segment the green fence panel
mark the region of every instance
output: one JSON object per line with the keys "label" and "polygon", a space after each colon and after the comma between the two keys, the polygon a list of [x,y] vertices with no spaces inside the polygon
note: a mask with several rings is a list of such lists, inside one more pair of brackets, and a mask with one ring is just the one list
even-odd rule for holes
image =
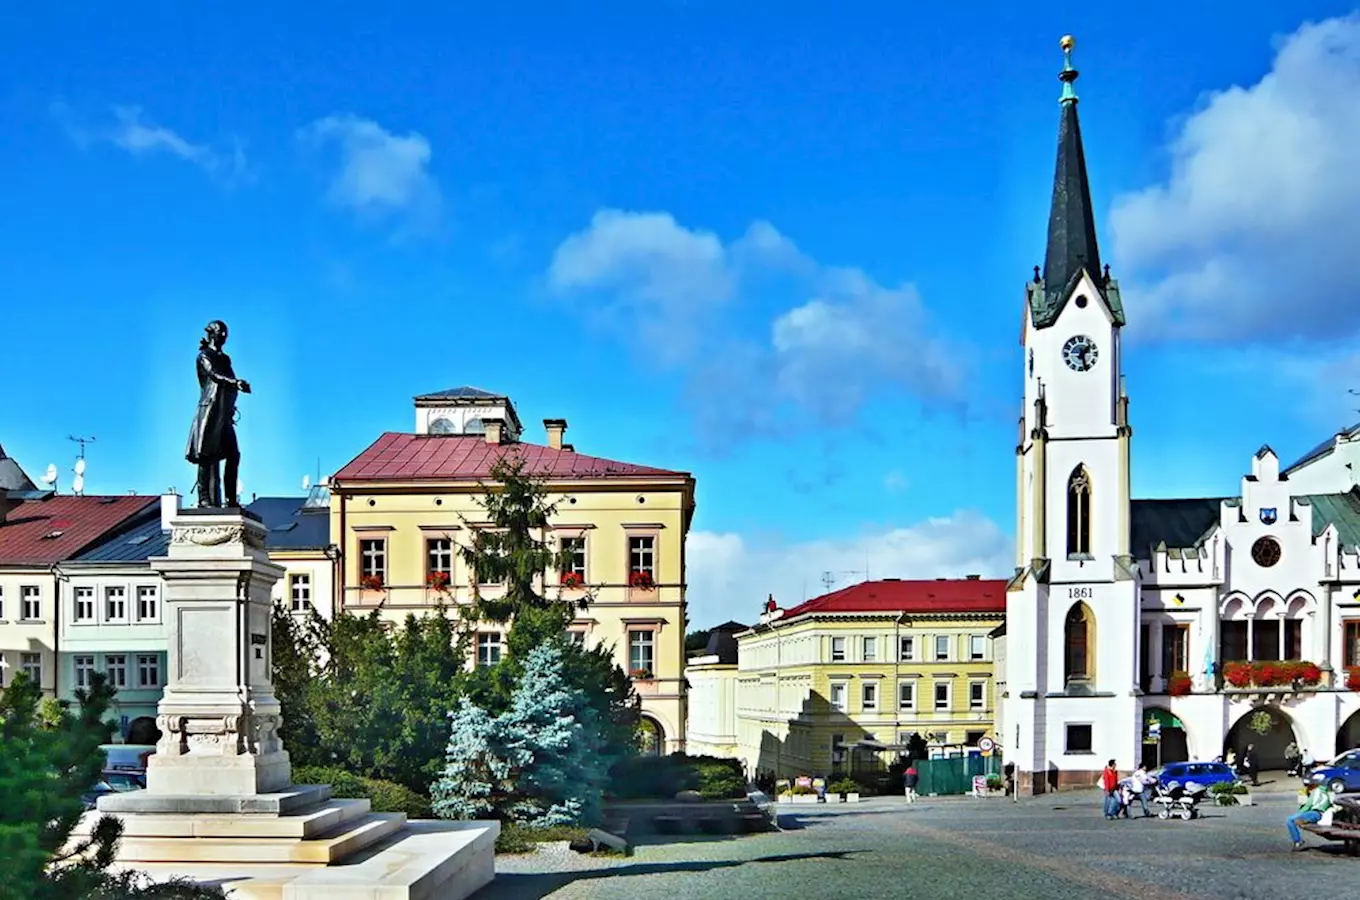
{"label": "green fence panel", "polygon": [[965,794],[972,791],[972,777],[1001,774],[1001,762],[998,757],[967,756],[914,762],[919,775],[918,793],[924,796],[933,795]]}

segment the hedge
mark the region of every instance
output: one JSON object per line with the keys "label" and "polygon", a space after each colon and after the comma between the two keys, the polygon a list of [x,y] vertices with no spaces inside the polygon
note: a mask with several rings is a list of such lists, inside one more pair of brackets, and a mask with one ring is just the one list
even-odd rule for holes
{"label": "hedge", "polygon": [[293,780],[295,784],[327,784],[332,787],[332,797],[348,799],[367,799],[371,801],[373,812],[403,812],[411,819],[431,818],[430,800],[402,785],[387,781],[359,776],[339,768],[303,766],[293,769]]}

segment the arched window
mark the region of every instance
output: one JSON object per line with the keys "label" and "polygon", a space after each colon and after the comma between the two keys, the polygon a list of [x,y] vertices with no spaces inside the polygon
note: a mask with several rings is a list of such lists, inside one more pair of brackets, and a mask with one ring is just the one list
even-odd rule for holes
{"label": "arched window", "polygon": [[1064,682],[1090,682],[1094,675],[1093,656],[1095,624],[1094,615],[1084,603],[1077,603],[1070,609],[1065,621],[1064,632]]}
{"label": "arched window", "polygon": [[1079,465],[1073,471],[1067,484],[1067,553],[1070,558],[1090,555],[1091,526],[1090,521],[1091,501],[1091,486],[1089,474],[1083,466]]}

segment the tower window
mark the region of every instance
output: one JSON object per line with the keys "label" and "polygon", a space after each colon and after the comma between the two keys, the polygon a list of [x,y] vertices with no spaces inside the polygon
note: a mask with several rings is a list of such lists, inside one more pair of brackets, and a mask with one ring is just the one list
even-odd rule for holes
{"label": "tower window", "polygon": [[1070,609],[1065,621],[1064,636],[1065,655],[1064,660],[1064,675],[1066,683],[1090,681],[1093,675],[1091,649],[1093,643],[1094,617],[1089,608],[1084,603],[1077,603]]}
{"label": "tower window", "polygon": [[1084,467],[1079,465],[1073,472],[1068,481],[1067,500],[1067,554],[1069,558],[1086,558],[1090,556],[1090,536],[1091,486],[1089,474]]}

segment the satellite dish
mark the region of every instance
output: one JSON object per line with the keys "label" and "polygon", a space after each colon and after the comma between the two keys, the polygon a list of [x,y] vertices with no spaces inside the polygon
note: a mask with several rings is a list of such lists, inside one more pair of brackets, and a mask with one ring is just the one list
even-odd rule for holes
{"label": "satellite dish", "polygon": [[83,494],[84,482],[84,476],[81,474],[76,474],[73,480],[72,485],[73,492],[78,495]]}
{"label": "satellite dish", "polygon": [[302,478],[302,488],[304,491],[310,489],[311,483],[310,476],[304,475]]}
{"label": "satellite dish", "polygon": [[44,474],[40,479],[44,484],[51,485],[57,481],[58,475],[58,470],[55,464],[49,464]]}
{"label": "satellite dish", "polygon": [[86,459],[83,457],[79,457],[74,464],[74,474],[83,476],[86,471]]}

